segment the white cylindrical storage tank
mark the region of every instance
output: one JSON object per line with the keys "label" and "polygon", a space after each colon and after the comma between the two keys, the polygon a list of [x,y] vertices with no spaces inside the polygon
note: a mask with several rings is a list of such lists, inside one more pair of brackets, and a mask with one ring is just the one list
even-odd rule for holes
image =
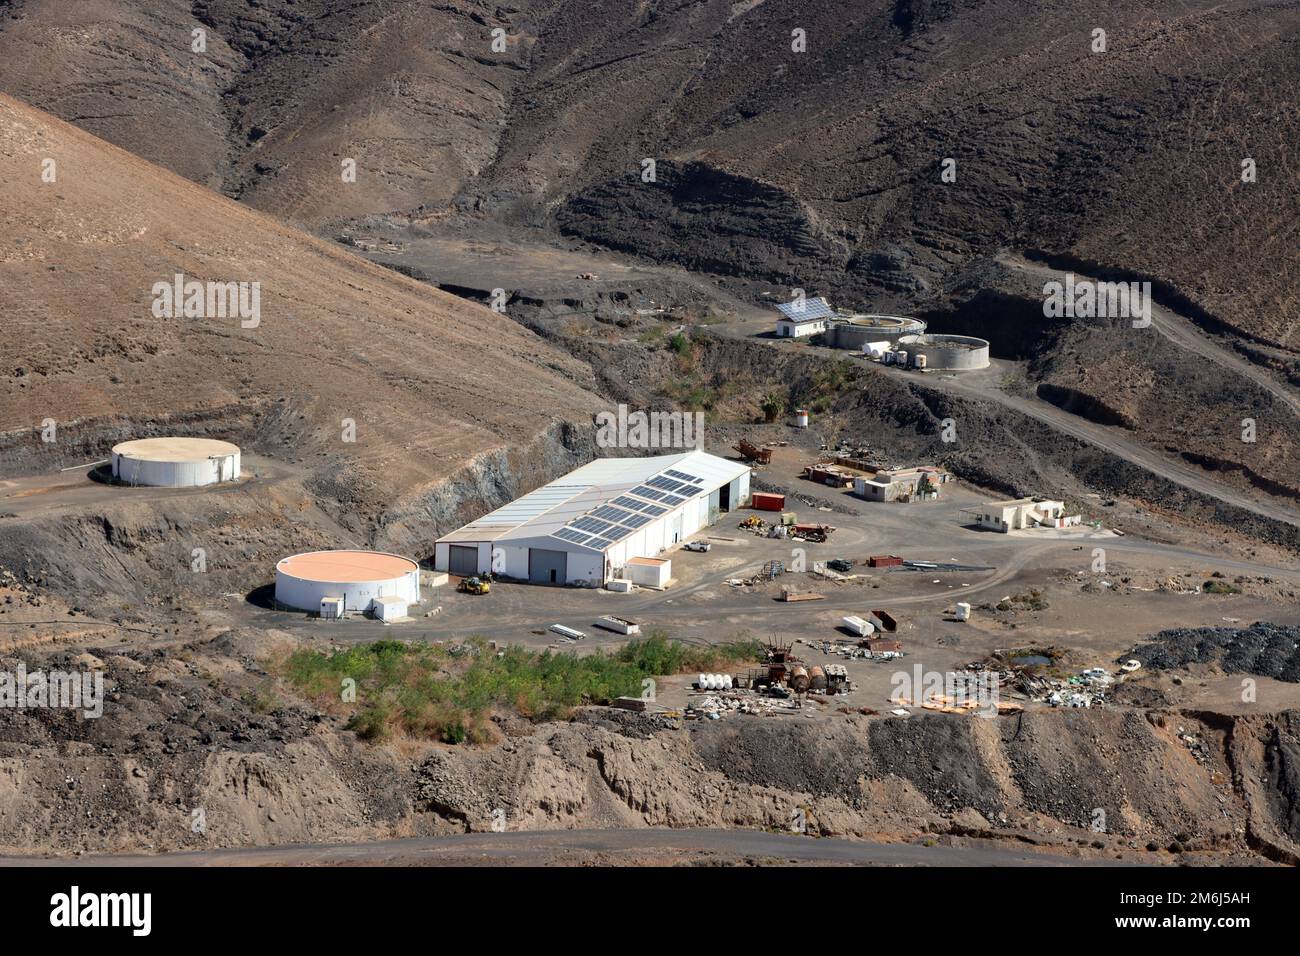
{"label": "white cylindrical storage tank", "polygon": [[807,428],[809,425],[809,414],[807,409],[796,409],[795,416],[795,423],[797,428]]}
{"label": "white cylindrical storage tank", "polygon": [[127,441],[114,446],[111,454],[112,476],[120,482],[131,485],[171,487],[192,487],[237,480],[240,474],[240,450],[238,446],[221,440],[185,437],[160,437]]}
{"label": "white cylindrical storage tank", "polygon": [[355,550],[331,550],[302,553],[281,559],[276,566],[275,600],[279,604],[306,611],[319,611],[323,599],[333,597],[343,599],[345,612],[365,612],[371,609],[372,601],[381,596],[403,598],[410,604],[419,604],[419,567],[416,562],[402,556],[379,552]]}

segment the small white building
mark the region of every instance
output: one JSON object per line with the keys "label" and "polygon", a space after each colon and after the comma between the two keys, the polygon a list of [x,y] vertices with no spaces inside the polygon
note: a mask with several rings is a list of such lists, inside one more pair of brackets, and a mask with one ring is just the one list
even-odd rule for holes
{"label": "small white building", "polygon": [[1064,502],[1031,497],[1004,501],[987,502],[982,507],[979,517],[980,526],[1003,533],[1030,528],[1063,528],[1080,525],[1081,515],[1066,515]]}
{"label": "small white building", "polygon": [[[573,584],[598,587],[616,578],[633,579],[634,559],[654,558],[750,500],[750,466],[697,450],[680,454],[650,457],[598,459],[435,541],[435,569],[462,576],[491,572],[506,578],[544,584]],[[665,583],[672,570],[667,561],[652,577]]]}
{"label": "small white building", "polygon": [[922,495],[937,498],[940,493],[940,486],[948,481],[951,476],[943,469],[927,466],[913,468],[880,470],[871,478],[860,476],[854,478],[854,492],[858,497],[875,501],[894,501],[904,498],[910,499]]}
{"label": "small white building", "polygon": [[636,585],[661,589],[666,587],[671,579],[671,560],[646,557],[634,557],[629,559],[625,568],[626,577]]}
{"label": "small white building", "polygon": [[375,619],[385,622],[400,620],[408,616],[408,603],[405,598],[395,595],[381,595],[373,600],[371,606],[371,612]]}
{"label": "small white building", "polygon": [[776,323],[776,336],[784,338],[796,338],[825,332],[830,327],[831,319],[835,317],[835,312],[825,298],[818,297],[807,299],[797,299],[787,303],[778,304],[777,308],[782,316]]}

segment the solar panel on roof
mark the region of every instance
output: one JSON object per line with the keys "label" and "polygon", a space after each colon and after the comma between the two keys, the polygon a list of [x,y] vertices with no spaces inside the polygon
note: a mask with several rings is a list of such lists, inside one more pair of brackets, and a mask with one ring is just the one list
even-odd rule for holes
{"label": "solar panel on roof", "polygon": [[579,530],[589,532],[595,534],[602,534],[612,527],[611,523],[588,516],[572,522],[572,527]]}
{"label": "solar panel on roof", "polygon": [[602,538],[593,538],[586,543],[586,546],[602,551],[611,546],[614,542],[610,540]]}
{"label": "solar panel on roof", "polygon": [[583,544],[587,542],[590,536],[566,527],[558,530],[553,535],[558,538],[578,544]]}
{"label": "solar panel on roof", "polygon": [[593,512],[591,516],[602,519],[617,522],[631,516],[631,512],[625,510],[611,505],[605,505]]}
{"label": "solar panel on roof", "polygon": [[616,542],[621,540],[633,533],[634,529],[623,527],[616,527],[608,536],[609,539]]}
{"label": "solar panel on roof", "polygon": [[612,504],[619,505],[623,507],[634,511],[639,510],[645,507],[644,503],[632,498],[625,496],[619,496],[613,499]]}
{"label": "solar panel on roof", "polygon": [[674,507],[683,503],[687,499],[674,495],[666,495],[663,502],[670,507]]}
{"label": "solar panel on roof", "polygon": [[668,491],[674,491],[681,483],[661,475],[653,478],[646,482],[647,485]]}
{"label": "solar panel on roof", "polygon": [[630,493],[646,499],[657,501],[663,499],[664,493],[642,485],[632,489]]}
{"label": "solar panel on roof", "polygon": [[666,508],[656,505],[647,505],[642,509],[645,513],[656,517],[664,514],[668,511]]}
{"label": "solar panel on roof", "polygon": [[633,529],[640,528],[651,520],[649,516],[645,515],[635,515],[625,520],[623,523]]}
{"label": "solar panel on roof", "polygon": [[681,481],[699,485],[703,482],[702,478],[676,470],[669,470],[664,473]]}
{"label": "solar panel on roof", "polygon": [[796,322],[830,318],[834,316],[834,311],[823,297],[797,299],[790,302],[777,304],[777,309],[786,317]]}

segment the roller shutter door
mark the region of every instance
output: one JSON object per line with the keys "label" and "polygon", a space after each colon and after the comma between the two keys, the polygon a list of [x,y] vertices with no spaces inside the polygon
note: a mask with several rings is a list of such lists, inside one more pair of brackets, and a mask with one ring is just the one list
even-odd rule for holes
{"label": "roller shutter door", "polygon": [[556,584],[563,584],[567,582],[567,552],[545,549],[529,548],[529,579],[531,583]]}
{"label": "roller shutter door", "polygon": [[463,546],[451,545],[449,551],[449,572],[454,575],[461,576],[471,576],[478,573],[478,546]]}

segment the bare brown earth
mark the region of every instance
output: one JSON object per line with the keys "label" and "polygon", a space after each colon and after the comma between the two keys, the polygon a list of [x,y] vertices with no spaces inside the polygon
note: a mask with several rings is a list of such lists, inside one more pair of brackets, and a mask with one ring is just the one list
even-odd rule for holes
{"label": "bare brown earth", "polygon": [[[644,717],[595,708],[568,724],[531,725],[503,718],[501,745],[479,749],[410,742],[382,748],[364,744],[309,707],[288,699],[257,710],[244,686],[257,687],[250,663],[291,639],[284,633],[237,631],[201,645],[82,652],[73,645],[45,657],[46,666],[103,666],[113,703],[97,721],[65,713],[0,711],[0,850],[10,853],[130,852],[369,840],[491,831],[496,810],[504,811],[508,830],[726,827],[789,830],[795,809],[805,812],[809,834],[897,841],[923,834],[976,837],[1070,852],[1081,859],[1204,862],[1295,861],[1294,775],[1281,748],[1294,748],[1294,714],[1229,719],[1172,712],[1048,712],[992,721],[919,714],[909,719],[748,719],[677,727]],[[1106,832],[1093,831],[1095,808],[1106,810]],[[1206,742],[1204,749],[1187,747],[1188,734]],[[196,807],[203,810],[203,827],[192,827]]]}
{"label": "bare brown earth", "polygon": [[[9,0],[0,11],[0,87],[145,156],[283,217],[310,224],[371,213],[410,212],[423,219],[462,210],[515,221],[547,222],[615,247],[724,274],[834,290],[882,304],[909,303],[951,285],[964,266],[1001,246],[1064,253],[1167,281],[1216,318],[1248,336],[1293,346],[1296,329],[1295,201],[1290,175],[1298,118],[1289,101],[1300,17],[1294,4],[1168,0],[1140,5],[1084,0],[1046,6],[1026,0],[794,0],[645,7],[608,0],[582,4],[529,0],[505,7],[412,0],[339,6],[322,0],[164,2]],[[363,172],[354,188],[340,189],[339,162],[356,157]],[[958,182],[941,184],[938,164],[946,156],[958,160]],[[1259,166],[1258,182],[1241,183],[1240,162],[1249,155]],[[644,157],[661,161],[657,184],[639,179]],[[190,31],[208,30],[208,52],[190,50]],[[1107,30],[1107,52],[1092,53],[1092,30]],[[806,31],[807,53],[791,51],[794,29]],[[505,30],[506,50],[491,49],[492,29]]]}
{"label": "bare brown earth", "polygon": [[[547,269],[544,309],[589,314],[599,308],[572,277],[585,268],[549,254],[560,237],[715,279],[752,303],[799,286],[860,308],[919,311],[938,329],[990,337],[994,356],[1023,363],[1016,380],[1039,397],[1242,492],[1296,505],[1300,416],[1296,410],[1296,194],[1291,182],[1297,115],[1289,99],[1300,17],[1294,4],[1168,0],[1143,6],[1087,0],[1045,6],[1028,0],[887,0],[636,6],[530,0],[505,7],[409,0],[340,6],[320,0],[206,0],[200,3],[103,0],[71,6],[42,0],[13,0],[0,7],[0,87],[227,195],[331,237],[379,235],[408,251],[375,255],[398,269],[474,298],[495,287],[518,291]],[[1152,279],[1163,305],[1197,334],[1256,365],[1253,377],[1171,341],[1108,322],[1044,320],[1041,275],[997,266],[1006,249],[1095,277]],[[528,227],[535,251],[503,260],[479,284],[464,282],[465,242],[492,245],[498,226]],[[643,269],[606,289],[629,304],[697,299],[700,291]],[[1139,471],[1117,483],[1126,494],[1169,495]],[[1050,429],[1030,442],[1050,456],[1064,440]],[[958,161],[957,182],[939,181],[942,158]],[[358,181],[344,184],[339,164],[357,159]],[[1256,183],[1239,180],[1246,155],[1259,167]],[[207,52],[191,50],[191,30],[207,30]],[[1092,52],[1092,29],[1106,29],[1106,52]],[[1240,440],[1245,418],[1258,423],[1258,441]],[[792,30],[806,31],[807,53],[791,50]],[[655,181],[641,179],[643,158],[657,160]],[[1021,439],[1017,433],[996,450],[1003,461]],[[982,418],[964,397],[950,410]],[[496,28],[507,36],[504,51],[490,46]]]}
{"label": "bare brown earth", "polygon": [[[423,491],[495,456],[518,455],[536,442],[561,462],[576,453],[565,445],[564,422],[589,421],[596,402],[589,370],[506,318],[378,267],[232,202],[7,97],[0,97],[0,185],[5,246],[0,255],[0,349],[7,361],[0,373],[0,450],[8,475],[45,470],[104,457],[111,441],[176,430],[207,433],[273,449],[345,510],[385,525]],[[238,318],[154,318],[151,286],[180,272],[190,279],[261,282],[261,325],[243,329]],[[41,182],[41,160],[49,156],[58,162],[58,182]],[[47,417],[58,423],[57,442],[42,442],[40,428]],[[543,460],[524,457],[519,467],[550,476]],[[355,442],[346,441],[349,422],[355,425]]]}
{"label": "bare brown earth", "polygon": [[[920,614],[911,653],[944,669],[1006,644],[1051,637],[1102,664],[1166,621],[1192,627],[1247,613],[1292,620],[1295,585],[1245,561],[1289,563],[1297,549],[1296,309],[1293,73],[1299,20],[1296,4],[991,0],[662,4],[437,2],[0,0],[1,90],[0,174],[0,649],[4,665],[104,667],[114,696],[102,720],[0,711],[0,850],[19,853],[134,852],[415,837],[482,830],[505,808],[510,828],[787,827],[793,807],[807,810],[813,832],[887,841],[986,839],[1094,861],[1296,863],[1300,836],[1293,685],[1264,687],[1266,707],[1242,705],[1238,674],[1144,674],[1113,708],[987,722],[934,716],[732,721],[668,728],[593,708],[573,723],[529,724],[499,713],[500,744],[473,750],[412,741],[374,748],[269,678],[267,658],[321,637],[250,602],[279,556],[304,548],[370,544],[425,556],[432,538],[591,457],[590,414],[614,401],[706,410],[712,436],[788,436],[783,425],[753,426],[766,391],[815,408],[815,431],[770,480],[798,491],[795,459],[844,438],[901,460],[939,460],[991,494],[1045,492],[1075,497],[1143,554],[1116,562],[1117,587],[1076,578],[1087,553],[998,553],[996,585],[1055,588],[1048,610],[987,611],[959,636]],[[854,366],[813,347],[737,341],[793,285],[863,308],[917,310],[938,330],[988,334],[999,363],[988,375],[951,380]],[[57,469],[101,458],[115,440],[178,431],[233,439],[245,447],[246,481],[211,491],[118,489]],[[1165,308],[1149,338],[1114,325],[1044,321],[1041,269],[1156,278]],[[262,321],[153,318],[150,287],[180,270],[190,278],[262,282]],[[714,582],[698,582],[652,610],[706,632],[743,625],[754,607]],[[865,516],[858,544],[888,551],[925,545],[944,559],[961,526]],[[549,598],[504,587],[478,611],[490,626],[532,632]],[[1186,593],[1221,564],[1247,594],[1220,598]],[[379,236],[374,264],[284,223],[349,242]],[[672,330],[720,321],[684,355],[667,345]],[[498,285],[512,292],[508,319],[471,303]],[[942,583],[898,598],[911,610],[954,586]],[[817,620],[782,622],[787,637],[824,634]],[[1108,29],[1108,53],[1088,52],[1093,24]],[[1237,178],[1245,154],[1259,162],[1259,183]],[[958,183],[938,182],[944,156],[958,159]],[[1239,441],[1245,416],[1260,421],[1259,443]],[[789,52],[793,28],[808,30],[808,54]],[[938,438],[944,418],[960,424],[955,446]],[[1170,480],[1169,463],[1198,472],[1191,484]],[[641,182],[642,158],[658,160],[657,182]],[[189,569],[194,547],[208,551],[206,574]],[[57,160],[58,182],[40,181],[42,159]],[[357,183],[339,178],[343,159],[358,159]],[[495,26],[509,35],[504,54],[488,47]],[[207,52],[190,50],[193,29],[207,29]]]}

